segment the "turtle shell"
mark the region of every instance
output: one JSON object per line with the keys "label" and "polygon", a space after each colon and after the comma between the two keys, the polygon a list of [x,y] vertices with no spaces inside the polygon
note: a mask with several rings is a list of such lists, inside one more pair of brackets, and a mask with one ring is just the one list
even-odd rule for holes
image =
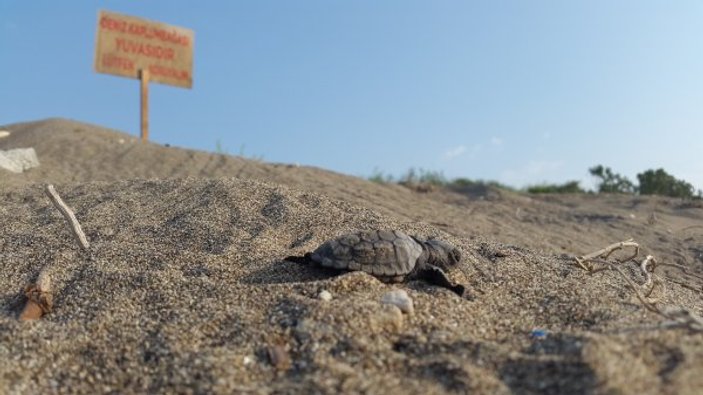
{"label": "turtle shell", "polygon": [[324,267],[343,270],[362,271],[379,277],[391,277],[404,276],[410,273],[415,267],[417,260],[423,252],[421,245],[409,236],[401,232],[393,231],[374,230],[372,231],[362,231],[343,235],[325,242],[310,254],[310,258],[315,262]]}

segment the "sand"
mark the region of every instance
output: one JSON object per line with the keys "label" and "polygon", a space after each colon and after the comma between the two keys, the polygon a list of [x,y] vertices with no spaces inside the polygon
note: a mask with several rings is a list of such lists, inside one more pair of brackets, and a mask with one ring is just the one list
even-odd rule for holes
{"label": "sand", "polygon": [[[658,306],[680,306],[700,315],[703,311],[703,204],[673,199],[613,196],[530,196],[492,189],[418,191],[396,185],[383,185],[319,169],[139,143],[129,135],[73,121],[56,119],[0,127],[13,133],[0,141],[0,149],[35,147],[41,166],[21,174],[0,173],[0,392],[7,393],[503,393],[639,393],[695,394],[703,387],[703,333],[680,327],[662,328],[663,317],[645,310],[620,274],[611,270],[590,274],[574,265],[573,257],[633,236],[642,246],[642,254],[654,254],[659,261],[683,265],[690,274],[674,268],[659,268],[662,284],[651,295],[660,299]],[[397,229],[413,234],[442,237],[462,250],[463,263],[449,276],[471,287],[476,297],[471,301],[420,281],[387,285],[362,272],[340,275],[283,260],[286,256],[304,254],[329,238],[358,229]],[[25,301],[23,289],[41,273],[51,275],[54,310],[37,321],[21,322],[16,318]],[[61,214],[51,205],[42,187],[51,181],[66,203],[72,207],[92,245],[89,251],[80,250]],[[380,301],[392,289],[404,289],[414,301],[414,313],[406,314]],[[623,271],[638,284],[644,281],[635,264],[626,264]],[[318,298],[322,290],[331,293],[331,301]]]}

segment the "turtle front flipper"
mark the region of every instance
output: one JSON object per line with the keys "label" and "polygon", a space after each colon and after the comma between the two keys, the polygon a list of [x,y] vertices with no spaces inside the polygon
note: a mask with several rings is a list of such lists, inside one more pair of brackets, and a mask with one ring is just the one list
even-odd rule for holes
{"label": "turtle front flipper", "polygon": [[307,253],[303,256],[289,256],[283,259],[284,261],[288,261],[301,264],[309,264],[313,263],[313,261],[310,253]]}
{"label": "turtle front flipper", "polygon": [[428,265],[418,272],[418,277],[421,278],[434,285],[446,288],[452,291],[461,297],[469,296],[464,286],[460,284],[455,284],[451,282],[445,272],[440,267]]}

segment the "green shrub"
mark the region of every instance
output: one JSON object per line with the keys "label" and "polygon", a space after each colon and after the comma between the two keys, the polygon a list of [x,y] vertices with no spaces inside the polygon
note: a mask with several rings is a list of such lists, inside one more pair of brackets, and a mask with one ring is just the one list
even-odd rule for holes
{"label": "green shrub", "polygon": [[512,191],[516,191],[516,188],[513,187],[499,182],[494,180],[490,180],[486,181],[479,181],[486,185],[497,188]]}
{"label": "green shrub", "polygon": [[215,143],[215,153],[223,155],[229,155],[229,153],[227,149],[225,148],[224,147],[221,142],[220,139],[217,139]]}
{"label": "green shrub", "polygon": [[513,187],[506,185],[494,180],[473,180],[466,178],[456,178],[449,182],[448,182],[447,186],[453,189],[460,189],[475,186],[493,187],[495,188],[512,191],[516,191]]}
{"label": "green shrub", "polygon": [[399,179],[398,183],[404,185],[420,185],[443,186],[447,185],[447,180],[441,171],[437,171],[425,170],[421,168],[418,170],[411,168]]}
{"label": "green shrub", "polygon": [[601,165],[598,165],[589,169],[590,174],[600,179],[600,180],[597,186],[599,193],[617,193],[632,194],[636,192],[636,189],[633,183],[625,177],[613,172],[609,167],[605,167]]}
{"label": "green shrub", "polygon": [[482,182],[480,181],[476,181],[466,178],[457,178],[449,182],[449,186],[454,187],[460,188],[464,187],[468,187],[482,184]]}
{"label": "green shrub", "polygon": [[368,180],[372,182],[383,184],[390,183],[394,182],[394,179],[392,175],[383,173],[382,171],[377,168],[374,168],[372,175],[368,177]]}
{"label": "green shrub", "polygon": [[570,181],[563,184],[542,184],[538,185],[530,186],[526,189],[528,193],[539,194],[569,193],[585,193],[585,190],[581,188],[578,181]]}
{"label": "green shrub", "polygon": [[639,185],[638,191],[642,195],[659,195],[672,197],[691,198],[695,197],[694,187],[686,181],[677,179],[661,168],[656,170],[648,170],[642,173],[637,174]]}

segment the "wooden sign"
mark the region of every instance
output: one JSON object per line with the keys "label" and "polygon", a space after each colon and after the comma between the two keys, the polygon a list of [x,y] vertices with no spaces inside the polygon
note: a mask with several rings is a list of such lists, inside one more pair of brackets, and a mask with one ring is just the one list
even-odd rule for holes
{"label": "wooden sign", "polygon": [[193,80],[192,76],[193,60],[194,32],[189,29],[106,11],[99,11],[94,67],[97,72],[140,79],[141,117],[140,127],[142,141],[148,141],[148,85],[150,81],[187,88],[191,88]]}
{"label": "wooden sign", "polygon": [[194,32],[189,29],[106,11],[100,11],[98,23],[94,65],[97,72],[133,78],[140,78],[142,70],[147,70],[150,81],[187,88],[192,88]]}

